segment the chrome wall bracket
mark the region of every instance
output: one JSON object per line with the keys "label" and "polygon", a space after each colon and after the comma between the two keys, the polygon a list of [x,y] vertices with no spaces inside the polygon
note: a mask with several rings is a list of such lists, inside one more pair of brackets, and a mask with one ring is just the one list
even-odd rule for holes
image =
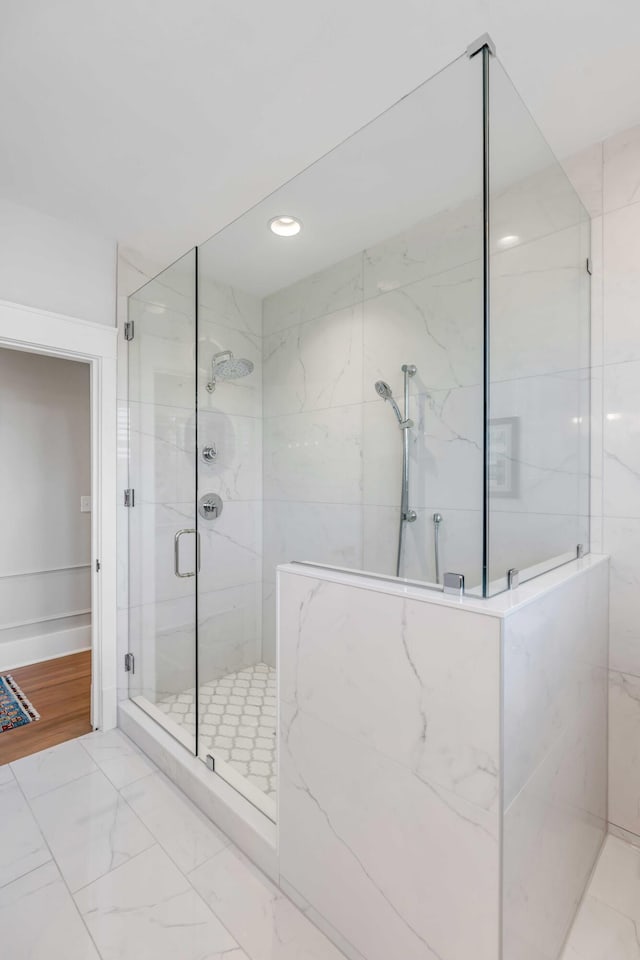
{"label": "chrome wall bracket", "polygon": [[489,34],[490,33],[484,33],[469,45],[466,50],[467,57],[471,58],[481,51],[482,49],[486,47],[491,55],[496,57],[496,46]]}
{"label": "chrome wall bracket", "polygon": [[584,544],[581,543],[577,545],[576,552],[577,559],[582,559],[584,558],[586,553],[585,549]]}
{"label": "chrome wall bracket", "polygon": [[135,491],[132,487],[124,491],[124,507],[135,507]]}
{"label": "chrome wall bracket", "polygon": [[464,575],[453,573],[445,573],[443,579],[443,593],[454,596],[462,597],[464,593],[464,586],[465,580]]}
{"label": "chrome wall bracket", "polygon": [[206,764],[209,770],[213,772],[215,771],[215,758],[210,754],[206,754]]}
{"label": "chrome wall bracket", "polygon": [[520,572],[517,568],[512,568],[507,571],[507,585],[509,590],[515,589],[519,586],[520,580]]}
{"label": "chrome wall bracket", "polygon": [[124,325],[124,336],[126,341],[130,341],[134,339],[135,330],[134,321],[127,321]]}
{"label": "chrome wall bracket", "polygon": [[124,666],[125,672],[130,672],[135,675],[135,656],[131,653],[126,653],[124,657]]}

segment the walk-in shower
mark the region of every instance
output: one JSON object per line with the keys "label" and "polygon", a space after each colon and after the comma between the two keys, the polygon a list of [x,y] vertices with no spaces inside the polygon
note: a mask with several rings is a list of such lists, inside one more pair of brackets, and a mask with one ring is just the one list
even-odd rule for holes
{"label": "walk-in shower", "polygon": [[[483,46],[474,57],[463,56],[134,294],[129,301],[128,383],[129,487],[136,491],[129,517],[129,649],[136,667],[130,676],[130,696],[185,746],[271,818],[275,818],[276,569],[295,559],[404,579],[438,589],[447,574],[457,574],[466,592],[482,598],[506,589],[517,570],[522,581],[589,549],[589,222],[585,211],[499,63]],[[298,235],[276,236],[268,225],[283,212],[305,224]]]}

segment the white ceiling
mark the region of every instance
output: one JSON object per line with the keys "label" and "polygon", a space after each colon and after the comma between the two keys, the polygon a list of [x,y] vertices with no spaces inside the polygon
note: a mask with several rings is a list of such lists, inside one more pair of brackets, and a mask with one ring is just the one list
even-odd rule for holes
{"label": "white ceiling", "polygon": [[555,152],[561,157],[640,121],[640,3],[636,0],[317,0],[93,0],[2,0],[0,43],[0,195],[110,236],[163,262],[203,240],[460,54],[469,42],[488,29],[496,43],[499,56]]}

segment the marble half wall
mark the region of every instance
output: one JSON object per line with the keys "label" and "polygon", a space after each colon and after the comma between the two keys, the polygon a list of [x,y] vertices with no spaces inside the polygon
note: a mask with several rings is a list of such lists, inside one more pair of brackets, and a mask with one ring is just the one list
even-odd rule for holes
{"label": "marble half wall", "polygon": [[352,960],[386,960],[391,956],[422,960],[556,960],[596,857],[606,827],[606,688],[608,564],[602,557],[576,561],[492,600],[453,599],[431,590],[293,564],[278,568],[280,723],[279,848],[281,885]]}

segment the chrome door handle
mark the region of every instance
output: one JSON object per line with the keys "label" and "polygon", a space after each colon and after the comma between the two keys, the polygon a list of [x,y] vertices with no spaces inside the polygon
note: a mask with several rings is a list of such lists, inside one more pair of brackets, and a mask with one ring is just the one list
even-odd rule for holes
{"label": "chrome door handle", "polygon": [[[201,539],[199,531],[194,528],[185,528],[176,532],[174,539],[174,573],[179,578],[189,578],[194,576],[201,571]],[[179,544],[181,536],[185,534],[194,534],[196,537],[196,570],[182,573],[179,568]]]}

